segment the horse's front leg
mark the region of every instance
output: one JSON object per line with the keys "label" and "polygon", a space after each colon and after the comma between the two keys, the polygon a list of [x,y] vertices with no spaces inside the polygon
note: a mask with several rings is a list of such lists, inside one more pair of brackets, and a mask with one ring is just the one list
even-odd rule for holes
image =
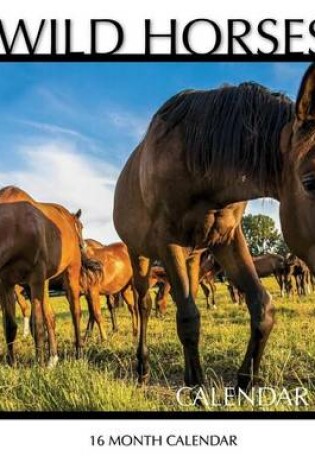
{"label": "horse's front leg", "polygon": [[45,324],[47,330],[49,343],[49,357],[48,368],[54,368],[58,361],[57,344],[55,332],[55,316],[50,304],[49,295],[49,283],[48,279],[45,283],[43,303],[43,312]]}
{"label": "horse's front leg", "polygon": [[204,294],[206,301],[206,307],[208,311],[211,308],[209,300],[210,300],[210,289],[202,279],[200,282],[200,286]]}
{"label": "horse's front leg", "polygon": [[183,249],[177,245],[171,244],[160,248],[160,255],[170,280],[172,291],[172,295],[175,301],[177,308],[176,321],[177,319],[177,332],[180,340],[183,346],[185,367],[184,374],[185,384],[190,387],[203,385],[203,378],[199,354],[200,315],[194,299],[197,292],[199,281],[199,268],[200,256],[197,254],[190,257],[186,266],[186,258]]}
{"label": "horse's front leg", "polygon": [[221,245],[214,249],[215,256],[225,270],[229,277],[241,291],[245,293],[246,303],[250,313],[251,319],[251,334],[246,353],[238,373],[238,386],[242,389],[248,389],[251,384],[255,384],[258,379],[259,367],[265,346],[274,323],[274,308],[271,302],[271,297],[266,291],[262,285],[258,277],[243,234],[239,226],[236,231],[232,242],[225,245]]}

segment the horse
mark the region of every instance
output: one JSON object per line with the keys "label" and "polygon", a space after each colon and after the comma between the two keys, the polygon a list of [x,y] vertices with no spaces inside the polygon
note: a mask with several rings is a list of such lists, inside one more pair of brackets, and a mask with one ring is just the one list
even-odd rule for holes
{"label": "horse", "polygon": [[30,287],[31,299],[31,305],[34,324],[34,334],[37,357],[40,364],[44,364],[44,322],[47,328],[50,353],[49,366],[54,366],[57,361],[57,347],[54,330],[54,323],[51,317],[50,309],[45,291],[45,282],[48,276],[56,272],[62,249],[59,228],[38,209],[28,202],[17,202],[0,205],[0,299],[3,315],[4,326],[8,352],[7,360],[10,365],[14,365],[14,343],[17,331],[17,324],[15,318],[15,299],[14,290],[16,284],[26,284]]}
{"label": "horse", "polygon": [[121,239],[126,243],[132,263],[140,317],[140,331],[137,354],[139,382],[144,383],[149,379],[149,364],[147,340],[147,324],[151,306],[149,290],[150,265],[153,259],[161,259],[169,276],[177,309],[176,318],[178,335],[183,347],[185,385],[193,387],[203,385],[203,374],[199,354],[200,314],[195,302],[198,287],[200,254],[202,249],[209,247],[229,278],[245,293],[247,306],[251,317],[251,333],[244,359],[238,371],[237,389],[246,389],[259,380],[259,367],[267,341],[274,324],[274,308],[271,297],[260,282],[240,224],[247,200],[270,196],[280,202],[280,220],[284,238],[290,249],[315,271],[315,229],[314,208],[315,184],[315,65],[311,64],[302,79],[296,103],[282,93],[273,92],[261,85],[249,82],[234,86],[224,86],[217,89],[200,91],[192,90],[180,92],[171,98],[154,114],[144,138],[131,154],[118,178],[114,199],[114,224]]}
{"label": "horse", "polygon": [[[132,318],[133,335],[136,336],[138,327],[138,317],[134,302],[132,279],[133,275],[132,268],[127,248],[124,243],[119,242],[104,246],[96,246],[90,251],[94,258],[102,264],[102,272],[97,276],[91,276],[82,267],[81,282],[81,292],[86,296],[89,312],[89,318],[85,336],[87,340],[93,330],[94,322],[96,322],[98,326],[102,341],[105,339],[105,333],[102,327],[100,295],[105,295],[108,297],[112,296],[120,292],[131,314]],[[113,331],[117,331],[118,327],[115,315],[115,309],[112,301],[109,297],[107,301],[112,321]]]}
{"label": "horse", "polygon": [[[30,203],[46,221],[41,232],[45,233],[49,223],[55,231],[48,236],[46,246],[48,255],[42,263],[42,267],[38,272],[38,289],[36,289],[36,300],[32,305],[32,314],[35,318],[33,322],[36,345],[41,365],[43,361],[42,312],[46,322],[50,342],[50,356],[49,365],[54,365],[57,361],[57,347],[54,332],[54,317],[49,302],[47,281],[43,297],[42,282],[62,275],[66,289],[75,332],[76,357],[80,357],[82,353],[82,342],[80,331],[81,308],[80,303],[80,278],[82,265],[96,272],[99,267],[96,261],[87,258],[84,252],[85,246],[82,235],[81,210],[74,214],[70,213],[67,209],[58,204],[37,202],[24,191],[14,186],[8,186],[0,190],[0,204]],[[12,332],[8,332],[7,342],[12,349],[10,360],[12,360],[13,350]],[[12,307],[10,301],[5,313],[10,314],[6,319],[13,320]],[[17,284],[24,283],[23,279],[13,283]],[[13,266],[11,273],[15,272]],[[6,283],[1,283],[6,288]]]}
{"label": "horse", "polygon": [[262,255],[253,257],[253,261],[255,266],[258,277],[262,278],[267,277],[273,275],[278,283],[282,296],[284,296],[284,292],[285,288],[284,286],[285,264],[285,259],[282,255],[271,253],[267,253]]}
{"label": "horse", "polygon": [[301,296],[309,294],[312,282],[310,269],[308,267],[302,260],[292,254],[288,254],[286,257],[285,270],[285,288],[288,295],[291,295],[293,291],[292,279],[294,278],[296,286],[297,295]]}
{"label": "horse", "polygon": [[[282,296],[284,296],[286,285],[285,286],[286,274],[286,263],[285,259],[282,255],[271,253],[267,253],[257,256],[253,256],[253,261],[257,274],[259,278],[264,278],[273,275],[278,283]],[[242,293],[232,281],[228,279],[228,290],[230,294],[232,302],[238,304],[243,304],[243,297]]]}

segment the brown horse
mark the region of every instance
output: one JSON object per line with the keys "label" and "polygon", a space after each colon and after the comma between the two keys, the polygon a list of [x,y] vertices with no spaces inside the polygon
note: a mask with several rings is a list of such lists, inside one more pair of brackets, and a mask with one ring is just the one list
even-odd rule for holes
{"label": "brown horse", "polygon": [[[240,225],[245,201],[261,197],[271,197],[280,201],[280,216],[284,237],[290,248],[315,271],[315,224],[314,213],[315,179],[315,66],[311,65],[303,78],[295,106],[288,97],[253,83],[245,83],[238,86],[228,86],[208,91],[188,91],[180,93],[168,100],[155,114],[144,139],[129,158],[117,182],[114,203],[114,222],[121,239],[127,244],[133,267],[141,321],[138,351],[138,366],[139,380],[144,382],[149,376],[148,350],[146,339],[147,325],[151,304],[149,289],[150,262],[154,259],[162,259],[170,279],[177,308],[177,329],[184,351],[186,385],[202,385],[203,378],[199,355],[200,315],[195,303],[199,277],[200,249],[209,246],[229,277],[246,294],[246,301],[251,317],[251,334],[246,353],[238,373],[238,387],[246,388],[258,378],[259,366],[267,340],[274,323],[274,310],[270,297],[259,280]],[[186,262],[187,253],[192,258]]]}
{"label": "brown horse", "polygon": [[[206,300],[207,309],[216,308],[215,297],[215,292],[216,288],[215,283],[215,279],[217,279],[223,283],[223,272],[221,267],[215,260],[212,254],[207,250],[206,252],[202,253],[200,261],[199,283],[205,296]],[[211,306],[209,299],[211,294]]]}
{"label": "brown horse", "polygon": [[[80,276],[82,263],[92,269],[95,262],[87,259],[83,251],[85,247],[82,235],[82,225],[79,219],[81,214],[81,210],[76,214],[72,214],[61,205],[46,203],[39,203],[22,190],[13,186],[9,186],[0,190],[0,203],[30,203],[45,220],[46,228],[49,224],[52,230],[45,243],[46,255],[41,261],[42,268],[37,273],[36,302],[32,304],[32,315],[34,315],[35,335],[36,345],[41,362],[43,361],[42,311],[43,312],[48,331],[51,346],[50,350],[51,354],[50,365],[57,361],[57,351],[54,333],[54,318],[49,304],[48,291],[48,282],[46,286],[45,298],[42,294],[42,285],[46,280],[62,275],[66,286],[69,303],[75,331],[76,349],[77,358],[82,354],[82,342],[80,332],[81,309],[80,304]],[[9,334],[9,344],[13,348],[12,338]],[[13,283],[25,283],[21,278]],[[43,238],[45,238],[45,226],[42,227]],[[14,267],[10,268],[9,275],[14,273]],[[10,282],[16,280],[12,278]]]}
{"label": "brown horse", "polygon": [[[132,268],[127,248],[123,243],[119,242],[104,246],[89,248],[88,253],[92,254],[94,258],[102,264],[103,271],[100,275],[90,278],[90,274],[83,269],[81,280],[81,291],[86,297],[89,310],[89,319],[86,332],[86,339],[91,333],[95,322],[97,323],[102,340],[105,340],[105,333],[102,327],[100,295],[111,296],[121,292],[123,298],[127,305],[128,309],[132,316],[133,334],[137,336],[138,320],[137,311],[134,304],[134,299],[132,281]],[[114,331],[118,330],[113,303],[109,297],[107,301],[110,312]],[[87,240],[88,245],[91,240]]]}

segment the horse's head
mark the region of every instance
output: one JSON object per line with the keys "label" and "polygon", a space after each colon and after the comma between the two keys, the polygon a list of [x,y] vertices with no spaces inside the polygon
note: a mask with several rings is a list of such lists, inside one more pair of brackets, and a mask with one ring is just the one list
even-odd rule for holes
{"label": "horse's head", "polygon": [[[81,253],[82,264],[81,271],[81,284],[84,289],[86,285],[95,282],[97,278],[102,278],[103,274],[103,266],[101,262],[96,259],[91,258],[89,248],[86,242],[83,238],[83,225],[80,218],[81,218],[82,212],[80,208],[77,212],[72,214],[74,220],[74,224],[78,239]],[[86,283],[83,277],[87,278]]]}
{"label": "horse's head", "polygon": [[280,145],[283,158],[283,179],[280,194],[280,216],[284,237],[291,250],[309,264],[311,268],[315,271],[315,62],[307,70],[302,80],[296,101],[295,116],[294,120],[284,126],[282,132]]}

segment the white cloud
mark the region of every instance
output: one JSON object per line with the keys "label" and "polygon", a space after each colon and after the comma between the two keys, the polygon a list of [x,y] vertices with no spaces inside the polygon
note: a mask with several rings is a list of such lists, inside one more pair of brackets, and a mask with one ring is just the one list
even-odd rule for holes
{"label": "white cloud", "polygon": [[106,113],[106,117],[114,127],[121,129],[129,136],[138,140],[142,138],[149,124],[149,119],[147,118],[140,117],[130,112],[116,109],[118,110],[111,110]]}
{"label": "white cloud", "polygon": [[32,120],[16,119],[16,121],[22,124],[29,126],[38,130],[41,132],[57,135],[65,135],[77,139],[83,140],[92,144],[92,140],[88,137],[82,134],[75,130],[63,127],[58,126],[58,125],[41,122],[34,121]]}
{"label": "white cloud", "polygon": [[119,171],[113,166],[92,156],[81,153],[74,147],[62,142],[46,142],[46,144],[23,147],[18,151],[23,160],[20,168],[0,174],[0,183],[1,187],[11,184],[18,186],[26,191],[38,201],[60,203],[73,212],[79,208],[83,210],[82,219],[84,226],[84,236],[94,238],[106,243],[110,243],[119,239],[114,228],[112,218],[114,187]]}

